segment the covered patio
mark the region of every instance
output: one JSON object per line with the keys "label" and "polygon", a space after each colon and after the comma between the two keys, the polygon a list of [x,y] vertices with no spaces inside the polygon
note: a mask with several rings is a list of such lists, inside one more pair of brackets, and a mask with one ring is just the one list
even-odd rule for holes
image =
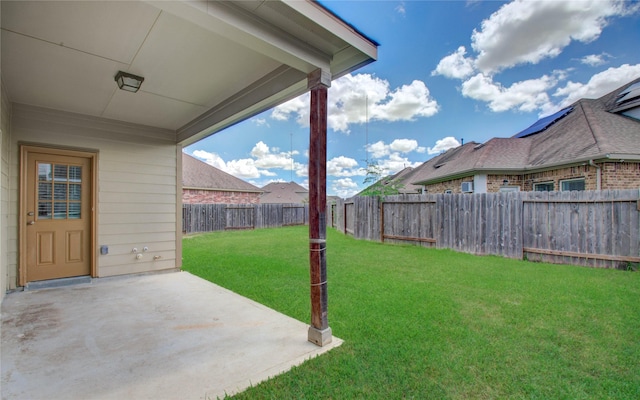
{"label": "covered patio", "polygon": [[[1,41],[0,96],[0,297],[2,304],[2,398],[212,398],[236,391],[340,344],[331,334],[327,316],[326,219],[326,160],[327,96],[331,81],[377,59],[377,44],[316,1],[216,1],[212,0],[32,2],[0,1]],[[182,148],[305,93],[310,91],[309,170],[310,213],[309,259],[311,321],[304,325],[180,271],[182,264],[181,202],[182,182]],[[40,282],[79,277],[93,283],[54,289],[19,292]]]}
{"label": "covered patio", "polygon": [[8,294],[2,303],[1,382],[3,399],[213,399],[238,392],[340,345],[342,341],[334,337],[330,344],[320,347],[306,340],[307,325],[186,272],[172,272],[161,274],[94,279],[90,282],[54,288],[30,290]]}

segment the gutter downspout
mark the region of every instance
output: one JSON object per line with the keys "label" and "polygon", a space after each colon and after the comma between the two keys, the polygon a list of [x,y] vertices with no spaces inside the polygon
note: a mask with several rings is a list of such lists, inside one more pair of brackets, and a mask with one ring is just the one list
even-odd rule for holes
{"label": "gutter downspout", "polygon": [[589,165],[594,167],[597,169],[596,174],[596,190],[600,191],[601,189],[601,182],[602,178],[601,173],[601,167],[595,164],[591,158],[589,161]]}

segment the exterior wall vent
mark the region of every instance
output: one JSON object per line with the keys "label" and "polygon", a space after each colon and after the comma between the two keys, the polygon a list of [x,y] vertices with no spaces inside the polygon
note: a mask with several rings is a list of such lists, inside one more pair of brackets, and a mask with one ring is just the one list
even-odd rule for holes
{"label": "exterior wall vent", "polygon": [[473,182],[462,182],[461,185],[461,192],[464,193],[473,193]]}

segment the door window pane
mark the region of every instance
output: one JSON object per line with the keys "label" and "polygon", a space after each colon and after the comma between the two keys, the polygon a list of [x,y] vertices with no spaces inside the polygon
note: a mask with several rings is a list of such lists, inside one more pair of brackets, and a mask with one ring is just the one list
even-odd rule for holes
{"label": "door window pane", "polygon": [[67,200],[67,184],[65,183],[55,183],[54,186],[54,200]]}
{"label": "door window pane", "polygon": [[66,219],[67,217],[67,203],[65,202],[57,202],[59,203],[54,203],[54,219]]}
{"label": "door window pane", "polygon": [[51,175],[52,165],[50,164],[43,164],[39,163],[38,166],[38,180],[41,181],[51,181],[52,179],[52,173]]}
{"label": "door window pane", "polygon": [[69,166],[69,181],[78,183],[81,182],[81,173],[82,167],[78,166]]}
{"label": "door window pane", "polygon": [[38,184],[38,199],[41,200],[51,200],[52,198],[52,184],[50,183],[42,183],[42,182]]}
{"label": "door window pane", "polygon": [[54,164],[54,180],[57,181],[67,181],[68,170],[68,166],[66,165],[60,165],[56,164],[55,166]]}
{"label": "door window pane", "polygon": [[80,219],[81,215],[81,203],[72,202],[74,203],[69,203],[69,211],[68,218],[71,219]]}
{"label": "door window pane", "polygon": [[38,219],[81,219],[82,181],[82,167],[78,166],[57,164],[38,164],[38,182],[37,186],[38,210]]}
{"label": "door window pane", "polygon": [[81,200],[81,185],[77,184],[70,184],[69,187],[69,200],[73,200],[77,201]]}
{"label": "door window pane", "polygon": [[51,219],[52,215],[52,203],[50,202],[46,202],[40,201],[38,204],[38,219]]}

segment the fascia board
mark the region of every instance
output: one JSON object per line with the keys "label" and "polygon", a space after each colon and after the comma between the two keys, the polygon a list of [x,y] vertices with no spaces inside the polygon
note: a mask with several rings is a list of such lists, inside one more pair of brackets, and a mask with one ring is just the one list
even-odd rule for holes
{"label": "fascia board", "polygon": [[636,154],[618,154],[608,153],[594,156],[580,158],[567,162],[561,162],[537,166],[533,167],[529,166],[521,168],[502,169],[490,168],[485,169],[483,168],[473,169],[457,172],[453,174],[432,179],[413,182],[410,184],[419,185],[428,185],[461,178],[479,173],[492,174],[526,174],[540,172],[563,167],[569,167],[586,164],[590,161],[598,161],[602,162],[618,160],[631,161],[640,161],[640,155]]}
{"label": "fascia board", "polygon": [[615,153],[611,153],[607,155],[606,159],[613,160],[636,161],[640,161],[640,154],[631,154]]}
{"label": "fascia board", "polygon": [[238,189],[227,189],[217,188],[205,187],[187,186],[183,186],[182,189],[187,190],[196,190],[209,191],[230,192],[251,193],[255,193],[260,194],[265,192],[260,190]]}
{"label": "fascia board", "polygon": [[213,107],[194,120],[177,130],[177,141],[184,146],[191,144],[208,136],[298,96],[307,91],[307,82],[306,75],[295,69],[283,66],[272,72],[259,81],[251,85],[244,90]]}
{"label": "fascia board", "polygon": [[313,1],[287,0],[281,1],[301,14],[306,16],[335,35],[373,60],[377,60],[377,48],[378,44],[374,41],[350,26],[338,17],[318,3]]}

